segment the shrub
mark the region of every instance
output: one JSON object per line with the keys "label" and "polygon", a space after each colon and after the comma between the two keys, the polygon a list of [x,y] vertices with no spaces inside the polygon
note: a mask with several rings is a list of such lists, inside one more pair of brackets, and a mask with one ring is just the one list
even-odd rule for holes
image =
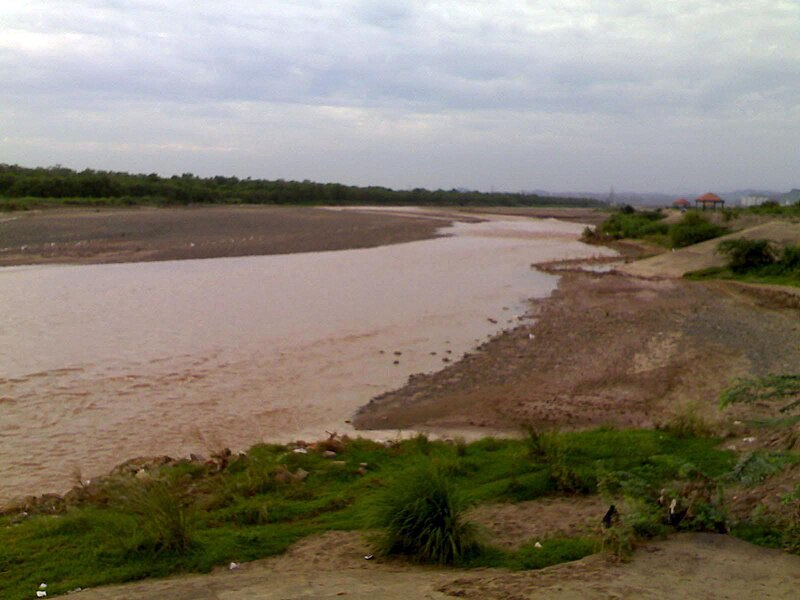
{"label": "shrub", "polygon": [[166,483],[158,480],[143,482],[134,481],[121,484],[114,490],[112,503],[117,508],[136,517],[139,530],[145,537],[145,541],[139,546],[148,546],[157,551],[161,550],[179,553],[188,552],[193,542],[193,532],[192,521],[174,490]]}
{"label": "shrub", "polygon": [[712,432],[710,427],[699,413],[700,407],[694,403],[688,403],[676,408],[674,412],[666,422],[659,424],[658,429],[666,431],[678,438],[684,438],[705,437],[710,436]]}
{"label": "shrub", "polygon": [[376,514],[376,524],[384,529],[383,535],[378,538],[378,547],[382,553],[390,555],[403,555],[417,562],[440,564],[453,564],[461,562],[477,554],[480,548],[475,527],[464,520],[463,513],[464,507],[448,480],[434,467],[427,465],[410,470],[400,476],[385,492],[379,502]]}
{"label": "shrub", "polygon": [[606,238],[616,239],[629,238],[641,238],[649,235],[666,234],[668,230],[668,226],[660,221],[665,217],[657,210],[636,212],[632,210],[628,212],[623,210],[615,213],[608,219],[598,226],[595,232]]}
{"label": "shrub", "polygon": [[788,246],[783,249],[782,254],[778,262],[784,272],[800,272],[800,246]]}
{"label": "shrub", "polygon": [[681,221],[672,225],[669,229],[669,236],[673,247],[683,247],[697,243],[720,236],[729,231],[725,228],[710,222],[696,211],[691,211],[686,213]]}
{"label": "shrub", "polygon": [[734,273],[741,274],[773,264],[778,256],[771,241],[763,239],[750,240],[744,239],[733,239],[720,242],[717,248],[717,252],[726,255],[729,260],[729,267]]}

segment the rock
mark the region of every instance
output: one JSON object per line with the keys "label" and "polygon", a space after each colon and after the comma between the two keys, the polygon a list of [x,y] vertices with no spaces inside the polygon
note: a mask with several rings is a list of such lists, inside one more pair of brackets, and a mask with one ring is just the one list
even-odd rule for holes
{"label": "rock", "polygon": [[144,481],[152,479],[150,474],[143,468],[136,472],[135,477],[136,479],[140,481]]}
{"label": "rock", "polygon": [[334,451],[330,450],[327,450],[322,453],[323,457],[328,458],[332,458],[336,456],[338,454]]}
{"label": "rock", "polygon": [[294,473],[293,477],[295,481],[300,482],[304,481],[308,476],[309,472],[301,468],[300,468]]}
{"label": "rock", "polygon": [[240,564],[235,562],[231,562],[229,565],[229,570],[236,570],[240,568]]}
{"label": "rock", "polygon": [[291,452],[298,454],[308,454],[308,450],[305,448],[296,448]]}
{"label": "rock", "polygon": [[360,467],[356,470],[356,474],[363,476],[367,474],[367,470],[365,468],[361,467]]}

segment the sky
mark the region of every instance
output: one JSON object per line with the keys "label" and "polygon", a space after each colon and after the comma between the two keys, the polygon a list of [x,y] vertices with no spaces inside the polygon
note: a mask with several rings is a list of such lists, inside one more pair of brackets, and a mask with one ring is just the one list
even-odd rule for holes
{"label": "sky", "polygon": [[163,174],[186,173],[383,185],[402,189],[414,187],[520,190],[680,192],[755,188],[783,191],[800,185],[800,2],[795,0],[653,0],[453,1],[349,0],[243,1],[163,0],[0,0],[0,162],[32,166],[54,165]]}

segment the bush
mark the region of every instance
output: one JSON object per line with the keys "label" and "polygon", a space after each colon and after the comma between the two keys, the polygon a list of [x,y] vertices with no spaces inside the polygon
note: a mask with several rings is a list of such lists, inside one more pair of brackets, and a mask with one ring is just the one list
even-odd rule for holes
{"label": "bush", "polygon": [[782,254],[778,262],[781,267],[781,269],[784,273],[789,272],[800,273],[800,246],[788,246],[783,249]]}
{"label": "bush", "polygon": [[673,247],[683,247],[687,246],[720,236],[728,232],[727,228],[714,224],[710,222],[696,211],[691,211],[686,213],[681,221],[672,225],[669,229],[669,235],[671,243]]}
{"label": "bush", "polygon": [[658,425],[658,429],[660,429],[668,432],[677,438],[684,438],[707,437],[711,435],[712,431],[709,425],[700,414],[700,406],[694,403],[689,403],[677,407],[668,420]]}
{"label": "bush", "polygon": [[384,529],[384,533],[378,540],[379,551],[388,555],[403,555],[417,562],[440,564],[456,564],[475,556],[480,550],[475,527],[463,519],[464,508],[448,480],[434,467],[427,465],[409,471],[399,477],[385,492],[379,502],[376,515],[376,524]]}
{"label": "bush", "polygon": [[667,234],[668,226],[660,221],[665,217],[657,210],[636,212],[622,210],[613,214],[612,216],[597,227],[595,234],[599,233],[601,237],[613,239],[632,238],[642,238],[650,235]]}
{"label": "bush", "polygon": [[136,517],[138,526],[145,539],[139,546],[152,548],[157,551],[165,551],[183,553],[189,550],[193,542],[193,531],[192,522],[173,489],[167,483],[160,481],[151,481],[145,482],[131,481],[120,485],[113,493],[113,504],[119,509]]}
{"label": "bush", "polygon": [[728,266],[734,273],[741,274],[773,264],[778,256],[771,241],[763,239],[750,240],[746,239],[733,239],[720,242],[717,248],[717,252],[726,255],[729,260]]}

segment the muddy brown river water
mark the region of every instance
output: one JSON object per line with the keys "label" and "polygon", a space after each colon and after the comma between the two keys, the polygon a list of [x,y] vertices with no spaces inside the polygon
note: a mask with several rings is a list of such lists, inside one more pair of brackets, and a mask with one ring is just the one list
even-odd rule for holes
{"label": "muddy brown river water", "polygon": [[[77,469],[86,477],[101,473],[128,458],[140,455],[206,453],[225,446],[240,450],[262,440],[318,439],[328,431],[354,433],[346,422],[355,410],[375,395],[403,384],[410,374],[438,369],[525,314],[527,298],[545,296],[555,288],[557,277],[530,269],[530,263],[610,253],[576,242],[583,226],[549,220],[504,219],[478,223],[455,223],[448,237],[370,249],[287,255],[101,265],[10,267],[0,271],[0,502],[19,495],[67,490]],[[369,432],[372,437],[389,437],[397,432]]]}

